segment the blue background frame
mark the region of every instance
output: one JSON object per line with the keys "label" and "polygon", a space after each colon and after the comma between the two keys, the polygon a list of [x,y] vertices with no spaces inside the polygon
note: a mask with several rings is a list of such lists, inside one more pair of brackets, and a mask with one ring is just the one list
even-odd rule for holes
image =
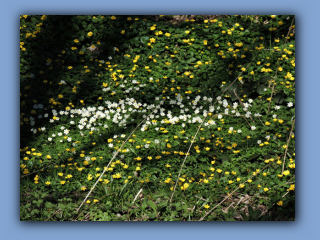
{"label": "blue background frame", "polygon": [[[167,0],[155,1],[130,0],[116,1],[88,1],[84,3],[75,0],[67,1],[58,0],[52,1],[35,0],[23,1],[12,1],[2,4],[0,17],[1,31],[0,44],[1,54],[0,102],[1,108],[0,125],[1,173],[0,235],[6,239],[83,239],[100,237],[106,239],[144,239],[148,238],[157,239],[198,239],[202,238],[255,239],[299,239],[304,238],[315,239],[320,238],[319,227],[319,186],[317,177],[320,169],[319,148],[319,127],[320,118],[318,100],[320,94],[319,63],[320,50],[319,43],[319,18],[316,11],[320,9],[320,1],[316,0],[293,1],[283,0],[258,1],[254,0],[202,1],[171,1]],[[297,68],[296,75],[296,149],[297,168],[296,199],[296,222],[239,222],[235,223],[213,222],[192,223],[168,222],[155,223],[102,222],[98,223],[88,222],[49,223],[41,222],[20,222],[19,209],[19,113],[19,16],[23,14],[33,15],[40,14],[104,14],[108,15],[139,14],[151,15],[156,14],[229,14],[270,14],[281,15],[285,14],[296,15],[296,64]]]}

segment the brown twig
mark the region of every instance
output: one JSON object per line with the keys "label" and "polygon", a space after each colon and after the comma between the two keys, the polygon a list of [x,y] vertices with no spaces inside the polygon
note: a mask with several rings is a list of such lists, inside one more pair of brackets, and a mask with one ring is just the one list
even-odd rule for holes
{"label": "brown twig", "polygon": [[61,211],[61,209],[57,209],[59,210],[56,210],[54,214],[53,214],[48,218],[44,221],[47,221],[51,218],[57,213],[60,211]]}

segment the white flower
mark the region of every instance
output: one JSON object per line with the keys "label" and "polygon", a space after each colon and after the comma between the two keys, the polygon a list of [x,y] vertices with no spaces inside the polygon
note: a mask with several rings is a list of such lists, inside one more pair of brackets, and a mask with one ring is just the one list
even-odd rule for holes
{"label": "white flower", "polygon": [[218,119],[221,119],[222,117],[222,115],[220,113],[218,116]]}
{"label": "white flower", "polygon": [[110,60],[113,58],[110,56],[107,58]]}
{"label": "white flower", "polygon": [[111,149],[113,146],[113,144],[111,143],[108,145]]}
{"label": "white flower", "polygon": [[275,108],[275,110],[279,110],[280,108],[281,107],[276,105]]}
{"label": "white flower", "polygon": [[292,101],[291,103],[290,101],[287,105],[288,107],[292,107],[293,105]]}
{"label": "white flower", "polygon": [[155,143],[158,144],[159,144],[160,141],[157,139],[155,139]]}
{"label": "white flower", "polygon": [[72,139],[70,136],[67,140],[70,142]]}
{"label": "white flower", "polygon": [[251,126],[251,130],[255,130],[257,128],[255,126]]}
{"label": "white flower", "polygon": [[243,131],[240,129],[236,132],[241,133]]}
{"label": "white flower", "polygon": [[144,148],[145,146],[145,148],[149,148],[149,144],[145,144]]}
{"label": "white flower", "polygon": [[48,138],[48,141],[52,141],[52,138]]}
{"label": "white flower", "polygon": [[48,116],[47,112],[45,115],[44,113],[44,117],[48,117]]}
{"label": "white flower", "polygon": [[260,144],[261,144],[261,140],[258,140],[257,143]]}

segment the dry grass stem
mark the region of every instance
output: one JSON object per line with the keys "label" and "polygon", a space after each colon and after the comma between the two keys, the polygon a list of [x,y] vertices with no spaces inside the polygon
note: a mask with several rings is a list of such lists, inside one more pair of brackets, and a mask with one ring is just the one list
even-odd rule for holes
{"label": "dry grass stem", "polygon": [[132,203],[133,205],[139,195],[143,190],[142,187],[136,195]]}

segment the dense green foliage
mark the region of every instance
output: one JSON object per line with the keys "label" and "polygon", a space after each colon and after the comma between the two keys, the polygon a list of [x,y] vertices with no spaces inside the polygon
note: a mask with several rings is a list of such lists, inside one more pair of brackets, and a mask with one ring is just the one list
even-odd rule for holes
{"label": "dense green foliage", "polygon": [[[189,221],[202,220],[223,221],[246,220],[293,220],[295,211],[295,125],[295,29],[293,16],[102,16],[38,16],[22,15],[20,19],[20,101],[21,105],[20,120],[21,133],[20,152],[20,166],[21,172],[20,187],[21,199],[20,212],[21,220],[31,221],[54,220],[128,220]],[[97,181],[96,187],[87,195]]]}

